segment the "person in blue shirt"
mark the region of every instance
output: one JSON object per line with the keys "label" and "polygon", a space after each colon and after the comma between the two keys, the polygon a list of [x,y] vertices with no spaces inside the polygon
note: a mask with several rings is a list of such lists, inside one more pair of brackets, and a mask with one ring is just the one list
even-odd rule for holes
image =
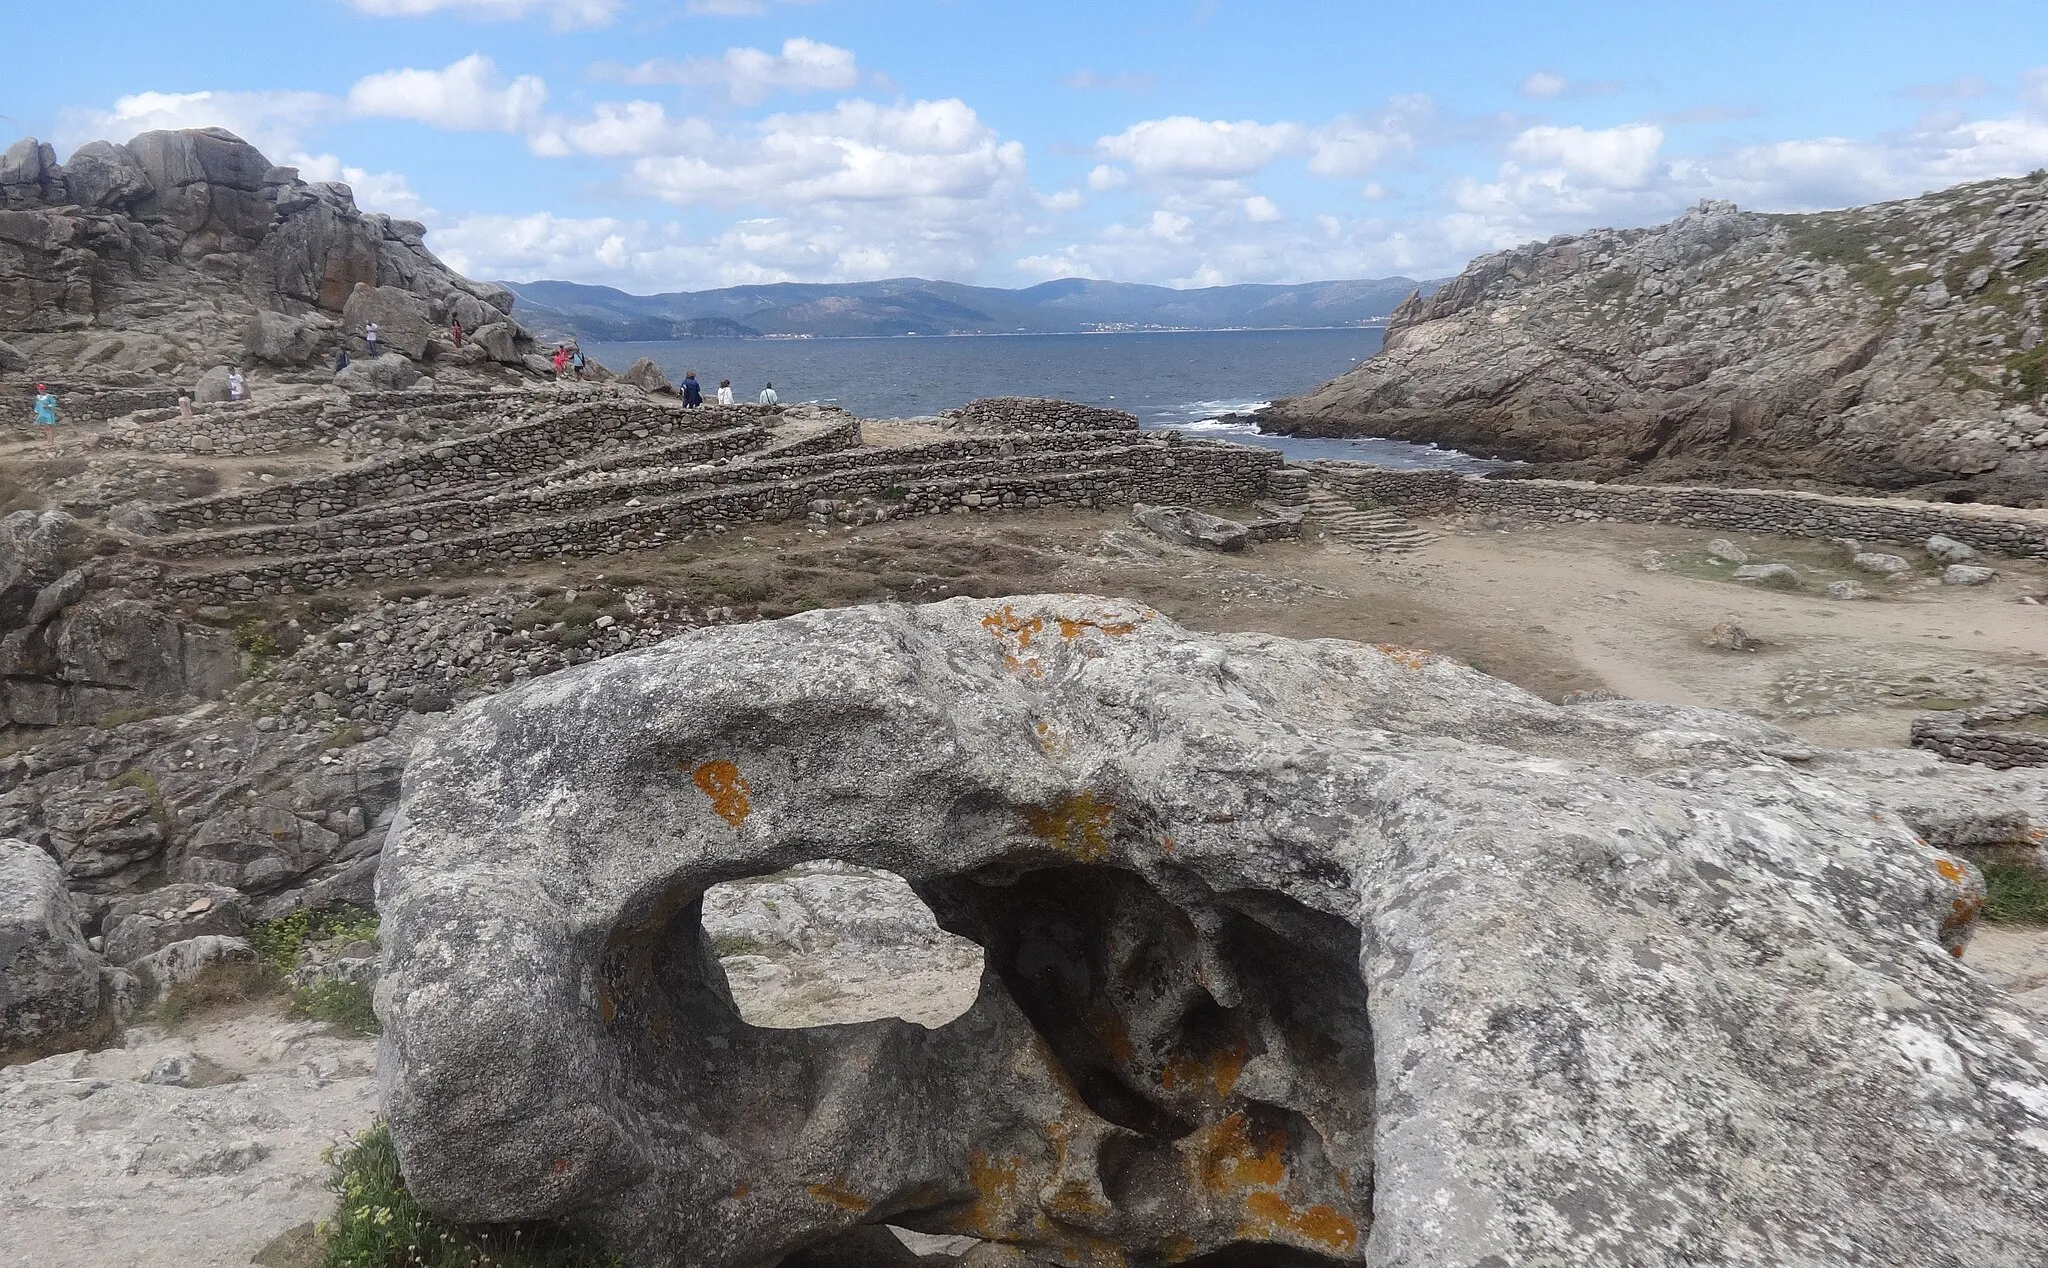
{"label": "person in blue shirt", "polygon": [[58,417],[56,396],[44,384],[38,383],[34,400],[34,421],[44,429],[47,447],[53,449]]}

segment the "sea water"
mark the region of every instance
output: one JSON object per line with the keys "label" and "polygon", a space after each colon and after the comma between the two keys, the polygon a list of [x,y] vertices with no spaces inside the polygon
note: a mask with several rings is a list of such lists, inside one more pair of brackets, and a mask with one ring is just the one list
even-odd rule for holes
{"label": "sea water", "polygon": [[1147,332],[1107,334],[803,339],[722,339],[584,344],[586,352],[617,371],[646,355],[677,384],[693,369],[711,399],[720,379],[730,379],[740,400],[753,400],[770,381],[783,402],[817,401],[836,404],[864,418],[927,416],[990,395],[1046,396],[1123,409],[1138,416],[1142,427],[1274,448],[1294,459],[1345,459],[1393,467],[1486,470],[1499,464],[1450,450],[1381,439],[1332,440],[1266,435],[1257,430],[1256,412],[1277,397],[1303,393],[1347,370],[1379,349],[1379,330],[1349,328],[1328,330]]}

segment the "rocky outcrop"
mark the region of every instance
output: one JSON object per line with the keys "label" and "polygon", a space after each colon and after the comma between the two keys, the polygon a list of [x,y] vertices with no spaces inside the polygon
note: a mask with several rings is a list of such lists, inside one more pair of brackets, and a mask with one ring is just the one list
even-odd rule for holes
{"label": "rocky outcrop", "polygon": [[1340,378],[1260,414],[1261,428],[1307,435],[1373,435],[1432,442],[1539,464],[1536,474],[1685,483],[1808,482],[1818,486],[1909,491],[1956,500],[2040,504],[2048,480],[2048,175],[1983,183],[1909,200],[1816,215],[1766,216],[1707,201],[1665,226],[1562,237],[1483,257],[1434,295],[1410,297],[1392,317],[1382,351]]}
{"label": "rocky outcrop", "polygon": [[[568,1216],[636,1264],[761,1265],[886,1224],[986,1239],[1056,1263],[1192,1259],[1216,1251],[1253,1263],[1835,1264],[1849,1245],[1870,1262],[2027,1263],[2048,1233],[2048,1061],[2035,1031],[1960,958],[1984,889],[1969,863],[1932,847],[1959,806],[2021,825],[2048,821],[2039,786],[1913,754],[1827,754],[1738,716],[1621,701],[1560,707],[1423,652],[1253,635],[1196,636],[1131,603],[1072,595],[839,611],[698,633],[473,704],[416,755],[377,880],[385,943],[383,1080],[409,1188],[432,1211],[471,1221]],[[945,929],[981,944],[988,962],[974,1006],[938,1031],[894,1019],[801,1032],[749,1028],[737,1014],[699,916],[709,886],[824,855],[905,877]]]}
{"label": "rocky outcrop", "polygon": [[79,927],[57,863],[40,850],[21,840],[0,839],[0,1060],[102,1040],[112,1023],[110,981],[99,958],[91,952]]}
{"label": "rocky outcrop", "polygon": [[275,365],[308,366],[332,357],[342,315],[360,287],[375,296],[386,344],[418,359],[439,350],[434,335],[459,316],[467,330],[498,323],[521,349],[532,345],[510,316],[514,297],[501,286],[471,281],[450,271],[425,246],[423,225],[359,211],[346,184],[305,182],[228,131],[206,129],[144,133],[124,145],[93,141],[59,165],[50,146],[24,139],[0,156],[0,335],[17,345],[36,370],[182,372],[247,355]]}
{"label": "rocky outcrop", "polygon": [[186,623],[158,605],[113,592],[86,592],[84,573],[69,573],[38,594],[35,604],[18,624],[0,624],[0,725],[42,726],[93,722],[117,711],[221,696],[240,681],[239,652],[230,634]]}
{"label": "rocky outcrop", "polygon": [[1250,535],[1245,524],[1206,513],[1188,506],[1157,506],[1140,503],[1132,508],[1133,523],[1179,545],[1206,548],[1228,553],[1243,552],[1249,543]]}

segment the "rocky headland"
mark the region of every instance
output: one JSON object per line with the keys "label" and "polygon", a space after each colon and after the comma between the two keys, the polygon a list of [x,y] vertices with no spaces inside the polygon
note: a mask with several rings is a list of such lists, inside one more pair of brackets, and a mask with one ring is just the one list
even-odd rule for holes
{"label": "rocky headland", "polygon": [[[83,148],[64,165],[32,143],[7,151],[0,263],[0,561],[0,1241],[60,1266],[318,1265],[331,1246],[417,1216],[451,1242],[544,1230],[587,1238],[632,1264],[944,1267],[1547,1263],[1835,1265],[1845,1244],[1879,1262],[2030,1263],[2048,1228],[2038,1141],[2048,1138],[2048,937],[2011,919],[2009,886],[2043,875],[2048,517],[2002,506],[1379,471],[1140,431],[1127,413],[1005,397],[925,420],[865,420],[822,406],[684,409],[653,363],[558,383],[529,354],[508,296],[442,269],[410,226],[355,212],[343,190],[301,183],[228,135],[202,131]],[[378,1123],[386,1188],[325,1191],[321,1145]],[[16,409],[37,377],[59,384],[66,413],[53,446]],[[249,400],[219,392],[228,363],[249,366]]]}
{"label": "rocky headland", "polygon": [[1902,492],[1929,498],[2041,505],[2048,483],[2048,173],[1955,188],[1914,199],[1813,215],[1763,215],[1708,201],[1663,226],[1561,237],[1482,257],[1433,295],[1411,297],[1392,317],[1382,352],[1309,394],[1278,401],[1258,418],[1262,428],[1304,435],[1373,435],[1429,442],[1535,464],[1523,474],[1668,483],[1746,484]]}

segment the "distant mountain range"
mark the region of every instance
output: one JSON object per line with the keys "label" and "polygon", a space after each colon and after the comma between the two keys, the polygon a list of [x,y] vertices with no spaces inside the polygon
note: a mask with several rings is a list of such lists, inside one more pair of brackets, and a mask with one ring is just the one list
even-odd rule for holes
{"label": "distant mountain range", "polygon": [[1286,285],[1243,285],[1187,290],[1068,278],[1014,291],[913,278],[846,284],[776,284],[638,296],[611,288],[556,281],[504,284],[518,296],[516,314],[522,325],[544,340],[575,336],[596,341],[664,340],[697,337],[885,336],[1203,329],[1272,329],[1375,325],[1414,291],[1433,292],[1438,283],[1399,277]]}

